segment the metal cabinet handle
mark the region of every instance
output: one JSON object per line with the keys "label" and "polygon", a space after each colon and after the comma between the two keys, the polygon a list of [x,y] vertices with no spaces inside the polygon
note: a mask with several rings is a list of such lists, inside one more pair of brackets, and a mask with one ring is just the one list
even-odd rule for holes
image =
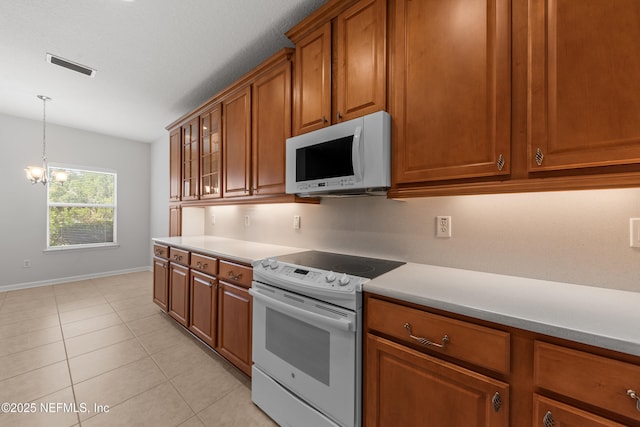
{"label": "metal cabinet handle", "polygon": [[227,276],[228,278],[236,281],[241,279],[242,275],[242,273],[235,275],[234,274],[232,270],[230,270]]}
{"label": "metal cabinet handle", "polygon": [[342,116],[340,112],[337,112],[337,121],[341,121],[342,120]]}
{"label": "metal cabinet handle", "polygon": [[540,166],[542,165],[544,157],[544,155],[541,149],[539,148],[537,148],[535,155],[535,160],[537,165]]}
{"label": "metal cabinet handle", "polygon": [[421,337],[414,336],[412,333],[411,326],[409,323],[404,323],[404,327],[407,331],[410,338],[418,342],[423,345],[427,346],[431,346],[444,349],[447,342],[449,342],[449,337],[445,334],[441,341],[441,345],[425,338]]}
{"label": "metal cabinet handle", "polygon": [[636,408],[639,412],[640,410],[640,396],[636,391],[629,389],[628,391],[627,389],[627,394],[630,398],[635,400],[636,404]]}
{"label": "metal cabinet handle", "polygon": [[203,270],[207,268],[208,264],[202,264],[201,262],[197,262],[196,268]]}
{"label": "metal cabinet handle", "polygon": [[503,154],[499,154],[498,160],[497,161],[497,165],[498,171],[502,171],[504,167],[506,162],[505,161]]}
{"label": "metal cabinet handle", "polygon": [[174,255],[174,260],[179,261],[181,261],[183,257],[180,255]]}
{"label": "metal cabinet handle", "polygon": [[325,124],[329,121],[326,119],[326,116],[323,116],[322,119],[323,124]]}
{"label": "metal cabinet handle", "polygon": [[548,412],[544,415],[542,422],[543,420],[543,426],[546,427],[552,427],[554,426],[554,422],[552,414],[550,411],[546,411]]}

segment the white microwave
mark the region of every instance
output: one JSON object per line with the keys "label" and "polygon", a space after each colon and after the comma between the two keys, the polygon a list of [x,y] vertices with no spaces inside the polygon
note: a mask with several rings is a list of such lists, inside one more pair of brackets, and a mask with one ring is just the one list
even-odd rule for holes
{"label": "white microwave", "polygon": [[390,157],[391,119],[389,114],[382,111],[286,139],[286,193],[304,196],[374,194],[384,194],[390,186]]}

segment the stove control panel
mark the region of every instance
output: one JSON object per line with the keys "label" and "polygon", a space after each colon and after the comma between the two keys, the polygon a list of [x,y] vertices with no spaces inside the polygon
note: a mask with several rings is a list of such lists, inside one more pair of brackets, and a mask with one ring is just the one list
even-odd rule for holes
{"label": "stove control panel", "polygon": [[264,259],[255,265],[256,269],[255,273],[302,285],[307,287],[320,288],[336,292],[353,293],[356,289],[360,290],[361,284],[369,280],[358,277],[338,272],[329,271],[294,265],[278,261],[277,259]]}

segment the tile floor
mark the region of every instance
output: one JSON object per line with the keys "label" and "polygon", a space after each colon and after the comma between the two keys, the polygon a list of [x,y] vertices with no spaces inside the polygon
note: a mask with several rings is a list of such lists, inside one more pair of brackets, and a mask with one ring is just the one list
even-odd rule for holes
{"label": "tile floor", "polygon": [[12,404],[10,409],[24,411],[20,413],[0,413],[0,426],[200,426],[276,426],[273,422],[250,401],[250,380],[190,335],[164,314],[152,301],[152,275],[149,271],[90,280],[0,293],[0,401]]}

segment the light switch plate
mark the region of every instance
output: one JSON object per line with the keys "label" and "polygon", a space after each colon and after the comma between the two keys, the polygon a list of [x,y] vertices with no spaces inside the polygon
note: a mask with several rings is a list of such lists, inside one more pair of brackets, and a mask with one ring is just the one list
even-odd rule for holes
{"label": "light switch plate", "polygon": [[640,218],[630,218],[630,246],[633,247],[640,247]]}

